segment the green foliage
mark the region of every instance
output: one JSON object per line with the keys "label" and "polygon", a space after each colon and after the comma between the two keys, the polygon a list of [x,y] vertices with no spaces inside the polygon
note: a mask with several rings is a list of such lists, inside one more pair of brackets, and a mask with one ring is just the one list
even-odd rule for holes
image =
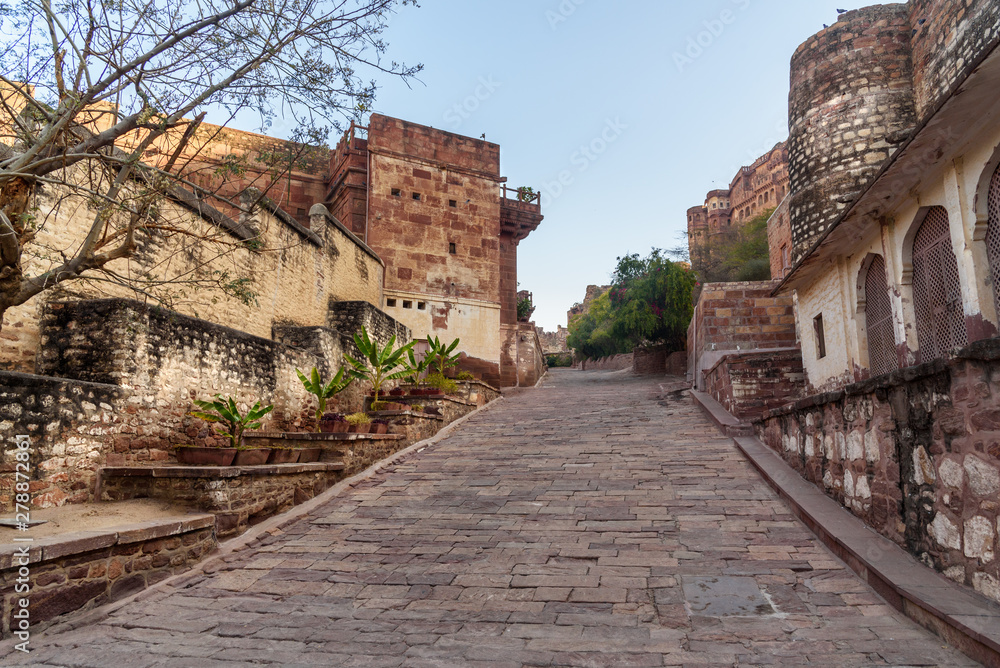
{"label": "green foliage", "polygon": [[475,375],[467,371],[463,371],[456,375],[456,380],[463,381],[471,381],[476,380]]}
{"label": "green foliage", "polygon": [[432,338],[429,334],[426,340],[430,349],[427,354],[427,358],[431,360],[427,367],[436,369],[436,374],[443,377],[446,371],[450,368],[456,366],[459,362],[461,354],[454,352],[459,344],[459,339],[457,338],[449,344],[442,343],[436,336]]}
{"label": "green foliage", "polygon": [[527,321],[530,317],[534,309],[533,305],[530,299],[526,298],[520,298],[517,303],[517,317],[519,321]]}
{"label": "green foliage", "polygon": [[425,379],[425,383],[430,386],[439,389],[444,394],[454,394],[458,388],[457,384],[454,380],[447,378],[441,374],[431,374]]}
{"label": "green foliage", "polygon": [[348,372],[352,378],[371,382],[374,392],[374,400],[378,402],[378,396],[383,384],[388,381],[404,378],[409,372],[407,368],[399,369],[405,366],[405,357],[408,350],[412,349],[414,342],[409,343],[397,349],[394,349],[396,339],[395,334],[384,347],[379,346],[378,342],[371,339],[363,326],[361,332],[354,335],[355,344],[361,353],[362,359],[357,359],[345,354],[345,359],[352,367]]}
{"label": "green foliage", "polygon": [[653,249],[648,257],[642,259],[637,253],[618,258],[611,289],[592,302],[589,311],[575,318],[570,325],[568,345],[584,357],[592,359],[630,352],[638,345],[644,343],[666,344],[672,351],[683,350],[686,343],[686,331],[693,313],[692,292],[697,281],[693,272],[681,264],[670,261],[660,249]]}
{"label": "green foliage", "polygon": [[412,348],[407,351],[407,357],[404,363],[407,374],[402,378],[406,383],[417,384],[421,381],[421,377],[430,366],[433,361],[433,359],[429,353],[425,354],[418,362],[416,356]]}
{"label": "green foliage", "polygon": [[254,404],[246,414],[242,414],[234,399],[230,397],[224,398],[217,393],[212,401],[194,400],[193,403],[201,410],[188,413],[209,423],[216,423],[220,425],[215,428],[216,432],[230,440],[230,447],[239,447],[245,430],[255,430],[261,427],[261,419],[273,410],[273,404],[262,408],[259,401]]}
{"label": "green foliage", "polygon": [[703,282],[763,281],[771,279],[767,227],[767,223],[775,209],[768,209],[744,224],[735,226],[721,234],[713,235],[705,248],[695,248],[691,258],[693,267]]}
{"label": "green foliage", "polygon": [[346,389],[354,379],[346,374],[346,368],[342,367],[329,383],[324,384],[317,368],[313,367],[310,376],[306,377],[301,371],[296,368],[296,373],[306,390],[318,398],[318,407],[315,414],[316,420],[315,432],[320,432],[320,421],[327,408],[327,400]]}
{"label": "green foliage", "polygon": [[518,200],[522,202],[530,203],[536,198],[536,194],[532,187],[522,186],[517,189]]}

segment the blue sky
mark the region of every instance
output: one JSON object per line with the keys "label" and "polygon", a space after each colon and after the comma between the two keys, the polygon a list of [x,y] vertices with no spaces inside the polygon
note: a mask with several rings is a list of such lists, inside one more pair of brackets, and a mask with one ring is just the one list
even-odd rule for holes
{"label": "blue sky", "polygon": [[527,185],[543,190],[543,224],[519,246],[519,283],[534,294],[536,323],[551,331],[564,322],[567,308],[583,298],[587,284],[607,283],[618,256],[680,245],[688,208],[701,203],[708,189],[726,187],[737,170],[787,137],[787,102],[790,58],[799,44],[837,18],[837,8],[853,9],[873,3],[852,4],[846,0],[796,2],[771,0],[713,0],[698,2],[655,0],[511,0],[505,2],[422,0],[420,8],[403,8],[388,27],[389,56],[398,61],[423,63],[426,68],[412,88],[384,79],[374,110],[384,114],[500,143],[502,172],[512,186]]}

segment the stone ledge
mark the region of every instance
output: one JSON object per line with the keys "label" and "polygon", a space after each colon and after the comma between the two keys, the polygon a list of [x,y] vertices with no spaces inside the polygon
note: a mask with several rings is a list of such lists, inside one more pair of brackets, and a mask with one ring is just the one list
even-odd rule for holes
{"label": "stone ledge", "polygon": [[[19,594],[15,592],[14,584],[20,576],[19,570],[22,565],[34,565],[29,576],[31,591],[29,607],[33,632],[40,632],[66,615],[124,598],[187,569],[214,550],[218,545],[214,515],[200,514],[177,519],[157,520],[94,531],[86,531],[47,537],[28,543],[0,545],[0,638],[11,638],[14,612],[19,609]],[[29,563],[23,564],[18,556],[24,545],[28,545]]]}
{"label": "stone ledge", "polygon": [[[402,440],[405,436],[397,434],[363,434],[342,432],[338,433],[314,432],[255,432],[253,436],[244,436],[244,443],[251,443],[256,439],[327,442],[332,441],[347,441],[368,440],[372,441],[387,440]],[[305,466],[311,464],[286,464],[284,465],[270,465],[273,466]]]}
{"label": "stone ledge", "polygon": [[280,464],[253,466],[198,466],[168,465],[153,467],[100,467],[99,474],[103,480],[110,477],[196,478],[233,478],[243,476],[265,476],[290,475],[302,473],[340,471],[345,467],[340,463],[308,463],[306,464]]}
{"label": "stone ledge", "polygon": [[42,538],[26,543],[0,544],[0,572],[15,566],[13,559],[26,544],[29,548],[29,565],[119,545],[130,544],[177,535],[215,526],[215,516],[210,514],[198,514],[178,520],[153,520],[147,522],[120,526],[105,530],[76,532]]}
{"label": "stone ledge", "polygon": [[695,390],[689,390],[695,401],[711,421],[726,435],[731,437],[752,435],[752,427],[748,423],[742,422],[730,413],[716,400],[706,393]]}
{"label": "stone ledge", "polygon": [[918,562],[895,543],[869,529],[865,524],[802,477],[755,437],[735,437],[734,442],[767,482],[788,502],[793,512],[840,558],[890,604],[924,627],[934,632],[972,658],[989,666],[1000,666],[1000,606],[964,588]]}

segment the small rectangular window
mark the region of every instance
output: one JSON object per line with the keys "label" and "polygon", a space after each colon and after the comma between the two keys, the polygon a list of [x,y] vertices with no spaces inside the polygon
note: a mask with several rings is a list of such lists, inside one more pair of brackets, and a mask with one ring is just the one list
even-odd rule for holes
{"label": "small rectangular window", "polygon": [[820,314],[814,318],[814,329],[816,338],[817,352],[817,358],[821,359],[825,358],[827,353],[826,349],[823,316]]}
{"label": "small rectangular window", "polygon": [[399,197],[401,196],[401,190],[397,188],[393,188],[391,191],[392,196]]}
{"label": "small rectangular window", "polygon": [[457,208],[457,201],[455,200],[449,200],[449,206],[452,208]]}
{"label": "small rectangular window", "polygon": [[306,214],[306,210],[303,208],[297,208],[297,215],[299,216],[303,216]]}
{"label": "small rectangular window", "polygon": [[417,307],[418,310],[426,310],[426,302],[418,302]]}
{"label": "small rectangular window", "polygon": [[396,307],[397,301],[396,299],[387,299],[387,307]]}
{"label": "small rectangular window", "polygon": [[457,252],[456,244],[454,243],[449,243],[449,253],[452,254],[456,254]]}
{"label": "small rectangular window", "polygon": [[415,191],[412,195],[412,199],[418,201],[421,199],[421,194],[416,192]]}
{"label": "small rectangular window", "polygon": [[412,309],[412,301],[404,300],[403,303],[403,308],[406,309]]}

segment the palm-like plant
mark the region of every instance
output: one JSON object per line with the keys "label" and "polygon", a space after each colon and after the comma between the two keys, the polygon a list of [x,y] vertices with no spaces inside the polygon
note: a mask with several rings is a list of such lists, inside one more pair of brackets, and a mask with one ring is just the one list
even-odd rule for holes
{"label": "palm-like plant", "polygon": [[407,351],[412,350],[414,342],[409,343],[399,348],[394,350],[396,336],[392,336],[388,343],[383,347],[369,337],[366,329],[362,327],[361,332],[354,335],[354,341],[363,358],[359,360],[345,354],[344,358],[352,367],[349,371],[352,378],[371,381],[374,392],[374,402],[377,402],[381,387],[385,382],[406,377],[411,372],[407,369],[398,370],[405,362]]}
{"label": "palm-like plant", "polygon": [[215,427],[215,431],[230,440],[230,447],[239,447],[244,431],[258,429],[262,426],[260,420],[274,409],[273,405],[262,407],[259,401],[254,404],[246,414],[242,414],[234,399],[230,397],[224,398],[217,393],[212,401],[193,400],[194,404],[202,410],[189,412],[189,414],[211,423],[218,423],[222,426]]}
{"label": "palm-like plant", "polygon": [[426,340],[430,350],[426,357],[432,361],[428,365],[436,368],[437,374],[443,377],[446,370],[457,365],[459,362],[461,353],[456,353],[452,354],[459,344],[459,339],[457,338],[449,344],[444,344],[436,337],[428,336]]}
{"label": "palm-like plant", "polygon": [[296,372],[305,389],[316,397],[318,401],[318,407],[316,413],[316,433],[321,431],[320,421],[327,408],[327,400],[346,389],[350,385],[354,378],[346,373],[346,368],[342,366],[328,384],[324,384],[317,367],[313,367],[310,376],[306,377],[301,371],[296,368]]}
{"label": "palm-like plant", "polygon": [[415,385],[419,383],[423,374],[429,367],[432,361],[432,357],[429,353],[425,354],[418,363],[414,351],[411,347],[407,352],[407,359],[405,363],[407,374],[402,378],[407,382]]}

